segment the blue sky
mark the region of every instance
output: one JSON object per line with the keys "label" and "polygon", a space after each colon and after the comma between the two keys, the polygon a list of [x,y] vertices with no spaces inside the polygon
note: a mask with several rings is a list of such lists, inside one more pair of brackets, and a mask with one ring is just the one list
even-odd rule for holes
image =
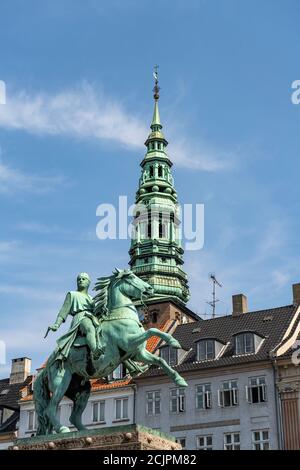
{"label": "blue sky", "polygon": [[239,0],[139,1],[63,0],[41,1],[2,0],[0,14],[0,79],[5,81],[7,89],[7,105],[0,105],[0,290],[1,308],[0,339],[7,344],[7,366],[0,366],[0,376],[8,375],[10,358],[26,355],[33,358],[33,367],[39,366],[55,343],[55,335],[42,339],[45,329],[54,319],[67,291],[74,288],[76,273],[87,270],[93,278],[110,273],[115,266],[127,267],[129,240],[97,240],[95,232],[97,222],[96,207],[103,202],[116,204],[120,195],[127,195],[133,203],[140,173],[139,163],[145,154],[143,145],[152,116],[152,65],[159,63],[161,93],[160,110],[170,156],[174,163],[175,182],[181,203],[205,203],[205,245],[201,251],[185,253],[185,266],[191,290],[190,307],[201,314],[208,313],[211,288],[207,273],[214,271],[224,286],[219,291],[218,314],[229,314],[231,310],[231,295],[242,292],[248,295],[249,308],[253,310],[292,303],[291,284],[300,281],[299,203],[300,107],[291,103],[291,83],[300,77],[297,52],[300,36],[298,21],[300,6],[296,0]]}

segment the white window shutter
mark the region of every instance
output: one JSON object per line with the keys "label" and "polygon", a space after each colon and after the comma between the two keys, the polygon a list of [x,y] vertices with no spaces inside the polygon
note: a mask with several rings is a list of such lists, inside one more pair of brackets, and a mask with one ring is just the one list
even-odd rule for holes
{"label": "white window shutter", "polygon": [[262,385],[262,393],[264,403],[266,401],[267,401],[266,385]]}
{"label": "white window shutter", "polygon": [[246,393],[246,401],[249,403],[251,403],[250,395],[250,391],[249,386],[247,386],[245,387]]}
{"label": "white window shutter", "polygon": [[207,391],[205,393],[206,404],[206,408],[209,408],[207,409],[211,408],[211,392]]}
{"label": "white window shutter", "polygon": [[238,403],[238,389],[234,388],[236,389],[233,389],[233,401],[234,405],[237,405]]}
{"label": "white window shutter", "polygon": [[223,392],[222,390],[218,390],[218,405],[219,407],[223,407],[224,405],[224,401]]}
{"label": "white window shutter", "polygon": [[185,412],[185,408],[184,404],[185,406],[184,400],[184,396],[182,395],[180,396],[179,397],[179,411],[183,412],[184,410]]}

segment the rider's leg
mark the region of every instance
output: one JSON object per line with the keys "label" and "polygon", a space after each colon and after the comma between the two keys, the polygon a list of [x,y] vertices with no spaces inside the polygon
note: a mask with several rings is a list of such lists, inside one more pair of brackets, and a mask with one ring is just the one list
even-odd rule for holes
{"label": "rider's leg", "polygon": [[80,325],[82,333],[86,336],[87,343],[92,353],[96,356],[100,356],[100,354],[104,351],[99,346],[97,341],[96,332],[95,328],[91,319],[87,318],[84,318],[81,323]]}

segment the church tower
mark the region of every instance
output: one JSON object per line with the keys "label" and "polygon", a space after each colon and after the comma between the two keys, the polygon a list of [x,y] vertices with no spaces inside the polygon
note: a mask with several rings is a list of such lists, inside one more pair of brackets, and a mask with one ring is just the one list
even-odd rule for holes
{"label": "church tower", "polygon": [[172,300],[182,306],[189,300],[189,291],[186,274],[183,269],[183,257],[184,251],[181,245],[180,228],[180,214],[174,182],[171,170],[172,163],[168,156],[166,149],[168,143],[162,131],[158,105],[159,93],[157,67],[154,73],[155,80],[154,93],[154,110],[150,133],[145,143],[146,153],[141,163],[142,170],[135,202],[137,206],[133,221],[133,234],[130,251],[130,267],[134,273],[153,286],[154,290],[153,300],[159,301]]}

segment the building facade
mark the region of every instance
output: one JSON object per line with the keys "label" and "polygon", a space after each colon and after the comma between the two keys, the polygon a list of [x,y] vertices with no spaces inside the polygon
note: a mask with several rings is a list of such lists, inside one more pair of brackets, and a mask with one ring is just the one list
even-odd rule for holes
{"label": "building facade", "polygon": [[[282,379],[278,374],[278,364],[296,341],[300,330],[300,305],[296,303],[283,307],[255,312],[249,312],[240,309],[246,307],[246,296],[233,296],[233,315],[181,325],[176,328],[174,335],[184,348],[178,352],[161,343],[158,346],[159,354],[183,376],[189,385],[186,389],[176,388],[159,368],[152,368],[136,379],[137,389],[137,423],[147,423],[152,427],[175,435],[185,448],[190,449],[234,450],[279,449],[286,448],[284,441],[294,439],[294,446],[298,445],[299,425],[299,413],[295,406],[295,387],[286,389],[286,393],[290,393],[289,411],[283,391]],[[299,381],[299,369],[293,369]]]}

